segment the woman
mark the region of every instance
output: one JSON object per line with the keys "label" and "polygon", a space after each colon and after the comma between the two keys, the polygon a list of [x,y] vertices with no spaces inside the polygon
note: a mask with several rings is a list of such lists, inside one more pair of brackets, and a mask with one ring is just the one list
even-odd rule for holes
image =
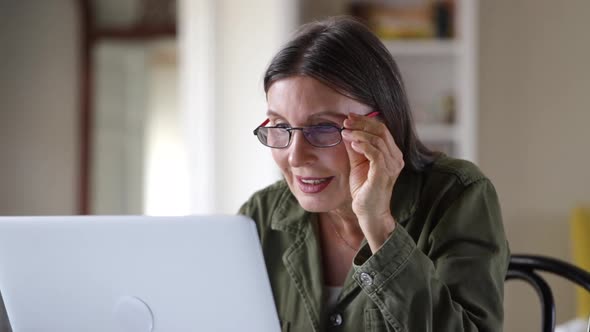
{"label": "woman", "polygon": [[509,252],[502,224],[497,196],[491,183],[473,164],[429,151],[417,138],[399,71],[390,54],[376,36],[359,23],[349,18],[334,18],[303,26],[294,38],[277,53],[266,72],[264,82],[268,105],[267,118],[255,132],[261,142],[271,148],[273,158],[282,171],[284,179],[254,194],[239,211],[256,221],[279,316],[284,331],[321,331],[327,329],[342,331],[501,331],[503,316],[503,283],[508,263]]}

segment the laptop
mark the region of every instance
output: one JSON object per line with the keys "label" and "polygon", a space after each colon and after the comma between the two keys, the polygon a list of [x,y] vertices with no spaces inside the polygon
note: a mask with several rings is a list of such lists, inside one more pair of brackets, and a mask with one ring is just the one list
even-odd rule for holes
{"label": "laptop", "polygon": [[280,331],[279,322],[254,222],[243,216],[195,216],[173,217],[119,216],[54,216],[50,217],[0,217],[0,290],[14,332],[43,331],[78,332],[82,331],[161,332],[206,331],[243,331],[270,332]]}

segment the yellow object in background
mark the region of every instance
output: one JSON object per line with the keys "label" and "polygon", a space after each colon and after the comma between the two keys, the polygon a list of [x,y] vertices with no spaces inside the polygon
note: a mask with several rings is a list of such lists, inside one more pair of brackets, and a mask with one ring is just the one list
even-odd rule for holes
{"label": "yellow object in background", "polygon": [[[574,264],[582,268],[587,271],[590,271],[590,208],[579,207],[574,209],[571,218],[571,229],[573,256]],[[578,286],[576,290],[577,302],[577,316],[581,318],[587,318],[590,314],[590,294],[584,289]]]}

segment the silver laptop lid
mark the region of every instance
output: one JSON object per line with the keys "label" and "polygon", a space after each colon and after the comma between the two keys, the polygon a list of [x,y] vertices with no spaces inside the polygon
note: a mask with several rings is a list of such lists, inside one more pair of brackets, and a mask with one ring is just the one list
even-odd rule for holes
{"label": "silver laptop lid", "polygon": [[63,332],[96,331],[156,332],[163,331],[279,331],[279,324],[254,222],[244,216],[199,216],[177,217],[111,216],[70,216],[66,217],[0,217],[0,287],[13,331],[59,331]]}

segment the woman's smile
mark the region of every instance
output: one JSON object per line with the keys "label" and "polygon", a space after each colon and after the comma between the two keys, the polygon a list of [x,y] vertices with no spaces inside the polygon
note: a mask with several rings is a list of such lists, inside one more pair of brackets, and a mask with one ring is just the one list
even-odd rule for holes
{"label": "woman's smile", "polygon": [[318,193],[326,189],[334,177],[335,176],[321,178],[315,177],[306,177],[296,176],[297,182],[300,190],[304,193],[309,194],[313,194]]}

